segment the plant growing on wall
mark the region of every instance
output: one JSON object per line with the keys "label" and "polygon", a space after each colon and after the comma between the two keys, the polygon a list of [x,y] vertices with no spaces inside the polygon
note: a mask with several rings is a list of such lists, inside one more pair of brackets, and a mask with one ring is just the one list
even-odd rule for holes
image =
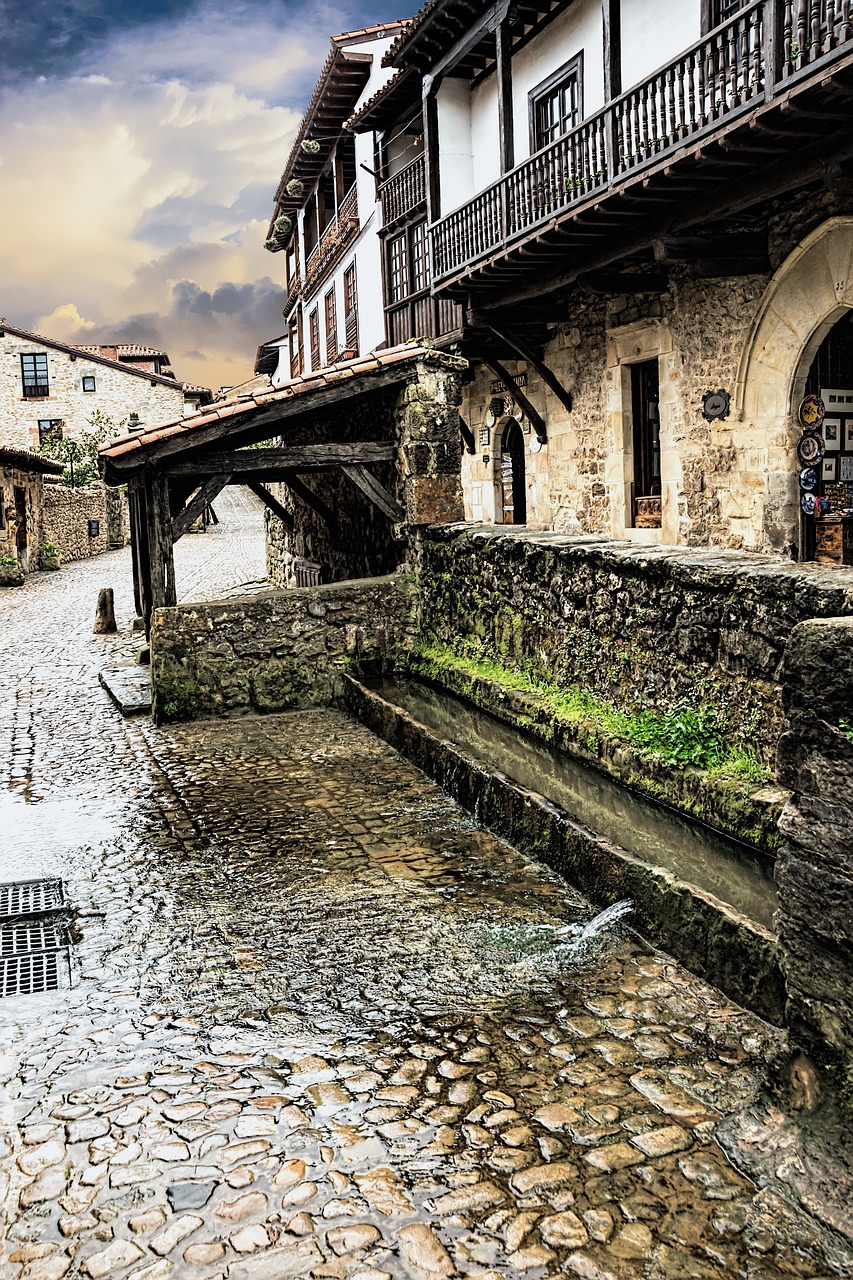
{"label": "plant growing on wall", "polygon": [[126,433],[129,429],[129,421],[126,417],[117,423],[108,415],[96,410],[89,420],[89,429],[82,428],[76,437],[72,438],[64,434],[64,423],[60,423],[57,433],[41,443],[38,450],[41,455],[62,463],[65,467],[61,479],[63,484],[77,486],[85,485],[99,476],[97,451],[99,446],[108,440]]}

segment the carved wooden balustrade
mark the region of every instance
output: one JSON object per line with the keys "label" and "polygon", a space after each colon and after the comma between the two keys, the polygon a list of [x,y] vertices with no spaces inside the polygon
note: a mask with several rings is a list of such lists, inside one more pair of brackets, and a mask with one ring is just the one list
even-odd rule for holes
{"label": "carved wooden balustrade", "polygon": [[317,244],[306,259],[303,286],[303,297],[309,296],[330,271],[359,229],[359,221],[357,197],[357,187],[353,185],[342,201],[336,218],[324,229]]}
{"label": "carved wooden balustrade", "polygon": [[383,227],[387,227],[404,218],[425,202],[425,167],[424,158],[421,154],[405,168],[381,185],[379,191],[382,208]]}
{"label": "carved wooden balustrade", "polygon": [[635,173],[690,142],[721,132],[798,78],[817,76],[840,54],[851,51],[851,0],[753,0],[665,67],[520,164],[460,208],[447,214],[430,227],[434,281],[441,284],[597,193],[615,189]]}

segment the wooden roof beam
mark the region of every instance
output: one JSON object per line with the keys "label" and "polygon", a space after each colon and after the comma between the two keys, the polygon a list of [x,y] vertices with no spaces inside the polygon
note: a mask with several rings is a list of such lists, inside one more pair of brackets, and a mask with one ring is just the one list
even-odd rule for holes
{"label": "wooden roof beam", "polygon": [[167,464],[163,468],[171,475],[209,476],[226,474],[259,476],[266,471],[272,472],[312,470],[344,465],[393,461],[397,452],[393,445],[379,442],[360,442],[356,443],[333,443],[262,449],[224,450],[194,459]]}

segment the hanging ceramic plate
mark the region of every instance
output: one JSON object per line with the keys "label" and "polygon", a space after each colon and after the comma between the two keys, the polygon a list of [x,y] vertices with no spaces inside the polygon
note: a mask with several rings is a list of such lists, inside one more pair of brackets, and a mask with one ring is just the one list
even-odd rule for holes
{"label": "hanging ceramic plate", "polygon": [[812,466],[823,458],[825,451],[824,439],[815,432],[808,431],[803,434],[798,443],[798,456],[802,466]]}
{"label": "hanging ceramic plate", "polygon": [[809,394],[801,401],[798,411],[798,420],[805,429],[819,428],[823,421],[825,414],[825,407],[821,398],[814,394]]}
{"label": "hanging ceramic plate", "polygon": [[817,486],[818,480],[817,468],[809,466],[802,469],[799,476],[799,481],[801,490],[806,493],[812,493]]}
{"label": "hanging ceramic plate", "polygon": [[811,493],[805,493],[801,495],[801,508],[804,514],[809,515],[813,515],[815,511],[816,503],[815,495]]}

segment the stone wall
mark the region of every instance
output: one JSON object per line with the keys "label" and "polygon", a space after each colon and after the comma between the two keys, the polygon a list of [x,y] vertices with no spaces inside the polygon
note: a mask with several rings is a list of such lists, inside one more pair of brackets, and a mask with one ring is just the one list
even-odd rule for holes
{"label": "stone wall", "polygon": [[853,814],[853,619],[846,617],[803,622],[792,633],[783,666],[783,696],[787,718],[778,753],[779,778],[794,791],[779,825],[788,842],[778,855],[776,873],[779,889],[779,910],[776,917],[788,998],[788,1018],[794,1045],[802,1048],[835,1079],[849,1108],[853,1108]]}
{"label": "stone wall", "polygon": [[[127,535],[126,496],[123,491],[108,491],[102,482],[93,482],[88,485],[74,489],[61,484],[45,486],[41,530],[41,542],[53,542],[59,549],[62,562],[68,562],[83,559],[100,554],[117,545],[124,545]],[[99,531],[96,537],[89,537],[89,520],[98,520]]]}
{"label": "stone wall", "polygon": [[[42,515],[44,499],[44,482],[42,474],[23,470],[7,465],[0,465],[0,558],[15,558],[20,560],[24,572],[31,572],[39,569],[39,556],[42,540]],[[18,546],[18,532],[15,517],[15,488],[26,490],[26,548],[22,551]]]}
{"label": "stone wall", "polygon": [[650,548],[549,534],[458,525],[426,530],[420,544],[419,576],[423,635],[467,652],[529,671],[552,683],[589,689],[627,710],[670,706],[680,698],[715,707],[731,741],[772,760],[783,720],[778,671],[788,639],[795,625],[809,618],[853,615],[853,570],[792,565],[777,559],[724,552]]}
{"label": "stone wall", "polygon": [[151,633],[151,671],[155,718],[161,721],[183,720],[326,704],[341,696],[345,671],[374,677],[394,670],[414,638],[414,587],[400,575],[291,590],[275,590],[232,600],[159,609],[154,612]]}
{"label": "stone wall", "polygon": [[[183,416],[185,409],[182,385],[150,377],[137,371],[118,368],[17,336],[6,330],[0,336],[0,406],[2,410],[0,444],[27,449],[37,449],[39,441],[38,420],[63,420],[68,435],[86,429],[95,411],[109,416],[116,425],[133,413],[138,414],[140,425],[151,426]],[[27,353],[47,354],[50,393],[47,397],[36,399],[23,398],[20,355]],[[95,392],[83,392],[82,385],[83,376],[95,378]]]}
{"label": "stone wall", "polygon": [[[526,361],[506,361],[510,373],[526,375],[526,394],[547,422],[548,443],[540,453],[525,451],[529,524],[571,534],[596,533],[640,542],[795,553],[800,540],[794,410],[801,396],[816,343],[853,298],[853,283],[839,264],[848,262],[853,232],[842,224],[853,212],[853,198],[824,194],[807,208],[779,205],[767,219],[770,270],[761,274],[698,279],[685,266],[671,268],[665,293],[595,297],[577,287],[547,313],[552,334],[544,346],[544,361],[575,398],[571,414]],[[630,365],[649,358],[659,360],[663,518],[661,530],[633,530],[630,506],[633,454]],[[477,453],[462,459],[467,519],[500,522],[500,421],[491,429],[487,445],[478,441],[492,394],[493,373],[479,365],[465,389],[461,411],[478,440]],[[721,388],[731,393],[732,409],[727,419],[707,423],[702,413],[703,393]],[[778,331],[763,337],[757,327],[772,294],[770,317]],[[802,245],[814,242],[814,254],[797,266]],[[790,272],[797,276],[790,290],[777,288]]]}

